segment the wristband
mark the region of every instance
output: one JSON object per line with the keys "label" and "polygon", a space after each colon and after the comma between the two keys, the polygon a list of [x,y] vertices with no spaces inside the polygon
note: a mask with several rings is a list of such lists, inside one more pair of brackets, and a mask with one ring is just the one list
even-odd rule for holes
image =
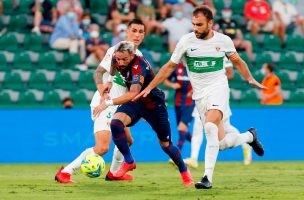
{"label": "wristband", "polygon": [[114,104],[113,105],[113,100],[111,99],[109,100],[105,100],[105,104],[108,106],[113,106]]}

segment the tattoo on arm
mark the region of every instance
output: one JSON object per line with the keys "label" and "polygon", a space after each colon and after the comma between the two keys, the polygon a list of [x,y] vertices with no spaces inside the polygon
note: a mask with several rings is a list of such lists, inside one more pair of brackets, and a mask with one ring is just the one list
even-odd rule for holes
{"label": "tattoo on arm", "polygon": [[136,94],[140,93],[142,86],[139,84],[132,84],[130,88],[130,92],[133,93],[138,93]]}
{"label": "tattoo on arm", "polygon": [[95,69],[94,78],[95,84],[102,84],[103,82],[103,75],[106,71],[103,67],[99,66],[98,66],[96,70]]}

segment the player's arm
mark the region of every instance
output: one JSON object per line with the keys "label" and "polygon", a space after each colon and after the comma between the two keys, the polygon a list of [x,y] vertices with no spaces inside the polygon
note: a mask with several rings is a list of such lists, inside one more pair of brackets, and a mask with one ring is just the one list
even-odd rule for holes
{"label": "player's arm", "polygon": [[163,81],[165,82],[163,82],[165,86],[171,88],[175,90],[181,88],[180,84],[173,82],[167,79],[165,80]]}
{"label": "player's arm", "polygon": [[135,101],[140,98],[142,97],[146,97],[151,91],[153,89],[159,85],[162,82],[168,78],[175,69],[177,66],[178,65],[170,60],[159,70],[159,72],[158,73],[149,85],[139,94],[132,100]]}
{"label": "player's arm", "polygon": [[244,61],[238,54],[237,52],[234,53],[228,56],[229,60],[231,61],[243,78],[249,82],[249,84],[250,84],[262,89],[266,89],[268,88],[264,86],[255,80],[253,76],[251,74],[246,63]]}
{"label": "player's arm", "polygon": [[99,65],[95,71],[94,74],[94,80],[98,91],[101,97],[106,98],[106,94],[109,93],[110,87],[109,89],[110,85],[106,84],[104,84],[103,75],[107,72],[106,69]]}
{"label": "player's arm", "polygon": [[232,80],[234,77],[234,71],[232,67],[227,67],[225,68],[226,72],[226,75],[228,80]]}
{"label": "player's arm", "polygon": [[96,117],[104,110],[108,107],[111,106],[116,105],[120,105],[131,101],[135,96],[139,94],[142,88],[142,84],[140,83],[135,83],[137,84],[132,84],[130,88],[130,91],[126,93],[119,97],[112,99],[110,99],[106,100],[99,105],[100,106],[95,107],[93,112],[93,116]]}

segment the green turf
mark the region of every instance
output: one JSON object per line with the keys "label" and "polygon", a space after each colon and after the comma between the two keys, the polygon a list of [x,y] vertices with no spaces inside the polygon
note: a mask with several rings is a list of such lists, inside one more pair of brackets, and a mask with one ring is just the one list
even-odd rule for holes
{"label": "green turf", "polygon": [[[60,165],[52,164],[22,164],[0,165],[0,200],[13,199],[29,200],[36,199],[42,200],[47,199],[57,200],[64,199],[71,199],[75,200],[82,199],[88,200],[93,199],[105,200],[106,199],[132,200],[187,199],[201,200],[206,199],[270,199],[274,200],[279,199],[304,199],[304,162],[255,162],[248,166],[245,166],[238,162],[221,162],[217,164],[213,182],[213,189],[209,190],[198,190],[193,187],[189,188],[183,187],[177,170],[165,163],[138,163],[136,171],[132,172],[136,179],[131,182],[108,182],[104,181],[104,175],[100,178],[91,179],[79,173],[73,176],[74,180],[78,183],[71,185],[63,185],[54,181],[54,176]],[[196,170],[191,170],[193,177],[197,182],[200,178],[203,166],[200,163],[200,168]]]}

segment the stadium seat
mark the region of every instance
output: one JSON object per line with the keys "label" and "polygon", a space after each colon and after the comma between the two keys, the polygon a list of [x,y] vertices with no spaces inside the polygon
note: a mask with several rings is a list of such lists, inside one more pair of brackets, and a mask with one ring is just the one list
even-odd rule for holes
{"label": "stadium seat", "polygon": [[13,103],[12,102],[10,94],[7,92],[3,92],[1,93],[0,94],[0,105],[3,106],[9,105]]}
{"label": "stadium seat", "polygon": [[36,34],[27,34],[25,37],[23,45],[24,45],[24,49],[32,51],[38,52],[42,50],[42,37]]}
{"label": "stadium seat", "polygon": [[17,90],[24,90],[25,88],[25,87],[20,74],[16,73],[6,73],[4,77],[3,84],[4,84],[4,88],[8,89]]}
{"label": "stadium seat", "polygon": [[104,41],[111,46],[113,35],[113,33],[111,32],[106,32],[101,35],[103,36],[101,36]]}
{"label": "stadium seat", "polygon": [[295,51],[304,52],[304,37],[300,35],[288,35],[286,41],[286,46],[287,50],[291,51]]}
{"label": "stadium seat", "polygon": [[301,70],[301,69],[298,63],[297,62],[295,55],[291,53],[284,53],[280,55],[279,65],[278,67],[279,69],[296,70],[298,71]]}
{"label": "stadium seat", "polygon": [[74,69],[75,69],[75,66],[82,63],[81,60],[80,55],[78,54],[65,54],[64,57],[64,62],[63,60],[65,68]]}
{"label": "stadium seat", "polygon": [[253,67],[246,53],[247,52],[239,52],[240,57],[245,61],[249,68],[252,68]]}
{"label": "stadium seat", "polygon": [[[237,14],[242,15],[244,14],[244,9],[246,1],[247,0],[235,0],[231,1],[230,9],[231,8],[233,12],[233,14]],[[216,8],[218,9],[217,6]]]}
{"label": "stadium seat", "polygon": [[17,103],[20,105],[28,106],[32,106],[38,103],[36,100],[36,97],[34,93],[32,92],[26,92],[24,93],[20,93]]}
{"label": "stadium seat", "polygon": [[247,40],[251,41],[254,53],[255,52],[259,52],[260,50],[258,42],[256,38],[257,37],[255,37],[251,34],[244,34],[244,39]]}
{"label": "stadium seat", "polygon": [[93,13],[96,13],[104,15],[108,15],[109,10],[109,6],[108,1],[100,0],[91,0],[90,4],[91,8],[91,10],[89,10]]}
{"label": "stadium seat", "polygon": [[280,80],[281,82],[282,88],[286,90],[290,90],[295,89],[295,85],[292,82],[289,75],[287,74],[289,73],[283,72],[278,72],[280,73],[276,73],[276,74]]}
{"label": "stadium seat", "polygon": [[303,105],[304,99],[304,92],[291,92],[290,98],[290,102],[302,103]]}
{"label": "stadium seat", "polygon": [[262,81],[264,77],[263,73],[262,75],[261,72],[259,70],[253,73],[253,77],[259,82],[263,82]]}
{"label": "stadium seat", "polygon": [[2,0],[3,8],[3,12],[4,14],[9,15],[13,13],[13,5],[11,0]]}
{"label": "stadium seat", "polygon": [[28,87],[32,89],[44,90],[45,91],[50,89],[50,87],[49,83],[45,74],[40,72],[41,73],[32,73],[30,76],[28,83]]}
{"label": "stadium seat", "polygon": [[4,53],[0,53],[0,71],[9,71],[10,70],[10,66],[9,68],[8,63],[6,57]]}
{"label": "stadium seat", "polygon": [[56,61],[56,59],[54,54],[49,52],[47,52],[39,54],[38,61],[38,63],[37,63],[40,69],[52,70],[56,70],[57,69],[56,64],[57,66]]}
{"label": "stadium seat", "polygon": [[229,86],[234,89],[242,89],[246,88],[246,86],[244,80],[243,80],[238,72],[236,72],[234,73],[234,77],[233,79],[229,81]]}
{"label": "stadium seat", "polygon": [[259,54],[259,52],[256,56],[255,61],[255,67],[259,69],[261,69],[263,64],[266,63],[273,63],[273,61],[272,57],[269,53],[265,53]]}
{"label": "stadium seat", "polygon": [[19,69],[29,71],[34,70],[33,66],[32,65],[32,61],[30,56],[29,53],[25,52],[21,52],[23,53],[16,53],[14,56],[13,62],[13,66],[15,69]]}
{"label": "stadium seat", "polygon": [[68,73],[57,73],[55,76],[55,78],[53,82],[53,86],[58,89],[62,89],[72,91],[70,90],[75,90],[76,88],[76,87],[72,79],[70,74]]}
{"label": "stadium seat", "polygon": [[51,92],[44,93],[42,100],[42,103],[47,106],[50,107],[60,107],[61,105],[61,99],[59,94],[57,93],[59,92],[53,91],[49,91]]}
{"label": "stadium seat", "polygon": [[20,32],[28,30],[26,29],[27,25],[27,19],[26,15],[22,14],[20,15],[12,16],[10,17],[10,21],[8,25],[8,30],[11,31],[15,31]]}
{"label": "stadium seat", "polygon": [[268,35],[265,35],[264,39],[263,46],[265,50],[279,52],[283,50],[281,47],[281,42],[278,36],[270,34],[271,35],[266,34]]}
{"label": "stadium seat", "polygon": [[79,106],[88,106],[89,104],[88,99],[87,101],[86,94],[82,91],[77,91],[79,92],[71,93],[71,98],[73,99],[74,103],[74,104],[76,107]]}
{"label": "stadium seat", "polygon": [[216,8],[218,12],[216,13],[221,13],[221,11],[225,6],[225,0],[214,0],[213,3],[214,3],[214,7]]}
{"label": "stadium seat", "polygon": [[30,6],[33,2],[33,0],[23,0],[19,1],[19,3],[18,12],[21,13],[30,14],[32,12]]}
{"label": "stadium seat", "polygon": [[161,36],[155,34],[151,34],[147,36],[146,36],[143,42],[145,48],[149,49],[150,51],[161,52],[159,53],[163,52],[166,52],[167,50],[163,48],[163,42]]}
{"label": "stadium seat", "polygon": [[304,88],[304,74],[302,73],[298,73],[296,81],[296,84],[298,88]]}
{"label": "stadium seat", "polygon": [[13,52],[17,51],[18,47],[18,43],[17,38],[14,33],[10,33],[6,34],[1,37],[0,38],[0,48],[1,50],[5,50],[8,51]]}
{"label": "stadium seat", "polygon": [[172,54],[168,52],[165,52],[161,54],[159,61],[159,67],[161,67],[165,64],[170,60]]}
{"label": "stadium seat", "polygon": [[84,72],[80,73],[79,77],[78,82],[79,87],[82,88],[90,90],[96,90],[96,88],[93,77],[94,74],[95,73],[87,71],[89,72]]}
{"label": "stadium seat", "polygon": [[255,91],[251,90],[244,92],[242,92],[240,100],[243,103],[258,103],[259,101],[258,97]]}

